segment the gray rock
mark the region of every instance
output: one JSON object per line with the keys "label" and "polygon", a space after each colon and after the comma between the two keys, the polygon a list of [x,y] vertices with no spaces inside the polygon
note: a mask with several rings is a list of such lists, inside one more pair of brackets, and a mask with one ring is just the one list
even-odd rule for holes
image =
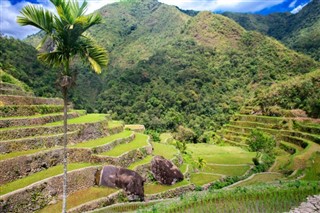
{"label": "gray rock", "polygon": [[306,202],[301,203],[299,207],[293,209],[288,213],[319,213],[320,211],[320,195],[316,196],[310,196],[308,197]]}
{"label": "gray rock", "polygon": [[100,181],[99,180],[99,185],[104,186],[115,188],[119,188],[123,189],[126,193],[128,198],[130,201],[139,200],[141,201],[144,200],[144,184],[145,180],[137,173],[134,171],[127,169],[119,167],[117,167],[109,165],[110,166],[104,166],[101,172]]}
{"label": "gray rock", "polygon": [[151,166],[151,170],[155,178],[159,183],[167,185],[171,185],[175,184],[175,183],[183,180],[184,178],[183,174],[181,172],[177,166],[176,166],[170,161],[161,156],[156,156],[152,159]]}

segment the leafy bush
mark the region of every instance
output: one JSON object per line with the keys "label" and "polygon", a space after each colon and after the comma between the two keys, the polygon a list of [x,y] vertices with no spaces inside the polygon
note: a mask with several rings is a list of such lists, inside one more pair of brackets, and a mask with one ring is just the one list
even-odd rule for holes
{"label": "leafy bush", "polygon": [[[313,72],[278,83],[273,85],[268,89],[259,91],[254,99],[251,104],[255,105],[256,104],[261,106],[264,111],[265,115],[285,115],[284,110],[280,108],[289,109],[302,109],[306,111],[308,115],[316,118],[320,116],[320,76],[320,70],[318,70]],[[271,107],[273,106],[279,106],[277,107]]]}
{"label": "leafy bush", "polygon": [[160,133],[155,130],[147,129],[146,131],[145,129],[145,134],[150,135],[153,141],[156,142],[160,142]]}
{"label": "leafy bush", "polygon": [[187,154],[186,150],[187,150],[186,142],[183,142],[175,141],[175,147],[181,152],[179,153],[186,154]]}
{"label": "leafy bush", "polygon": [[177,132],[174,136],[175,139],[179,141],[185,142],[189,142],[193,143],[197,142],[197,137],[195,133],[192,129],[184,127],[185,126],[179,126],[177,130]]}
{"label": "leafy bush", "polygon": [[247,139],[246,143],[248,144],[251,151],[256,152],[257,152],[257,156],[259,156],[258,152],[259,153],[273,154],[273,150],[276,144],[275,140],[272,136],[268,135],[268,134],[256,129],[255,129],[251,131],[251,133]]}

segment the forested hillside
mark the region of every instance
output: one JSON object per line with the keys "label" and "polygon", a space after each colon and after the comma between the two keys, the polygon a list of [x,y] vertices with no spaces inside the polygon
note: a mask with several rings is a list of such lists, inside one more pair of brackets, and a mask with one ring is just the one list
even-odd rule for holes
{"label": "forested hillside", "polygon": [[233,13],[227,12],[222,14],[234,20],[246,29],[249,30],[255,30],[265,34],[273,37],[281,41],[289,47],[294,49],[298,51],[309,55],[316,60],[320,61],[320,0],[312,0],[308,5],[303,8],[300,12],[296,14],[286,13],[279,13],[271,14],[266,16],[254,14],[249,14]]}
{"label": "forested hillside", "polygon": [[34,47],[16,39],[7,37],[0,35],[0,68],[1,68],[16,78],[22,81],[32,88],[34,88],[35,94],[41,96],[52,97],[56,96],[55,83],[55,79],[56,73],[52,69],[47,67],[38,60],[37,59],[37,51]]}
{"label": "forested hillside", "polygon": [[257,91],[255,98],[249,101],[249,105],[254,106],[259,106],[263,108],[272,107],[280,107],[286,109],[301,109],[305,111],[310,117],[319,118],[320,116],[320,70],[319,70],[300,76],[292,78],[288,80],[284,81],[274,84],[270,87],[264,90]]}
{"label": "forested hillside", "polygon": [[[103,23],[92,30],[91,35],[110,52],[110,66],[100,77],[92,74],[84,74],[82,65],[76,63],[75,67],[79,73],[78,84],[72,95],[72,101],[79,107],[111,113],[117,119],[123,119],[126,123],[137,122],[145,124],[147,128],[151,128],[159,130],[174,129],[179,125],[191,128],[199,135],[206,129],[216,129],[228,120],[229,116],[238,110],[248,97],[249,99],[256,89],[268,86],[276,82],[314,70],[318,65],[315,61],[308,57],[290,50],[274,39],[264,36],[257,32],[249,32],[232,20],[221,15],[216,15],[209,12],[202,12],[193,17],[181,12],[178,8],[160,3],[154,0],[143,0],[131,2],[110,4],[99,10],[103,17]],[[29,37],[26,41],[35,44],[40,36]]]}

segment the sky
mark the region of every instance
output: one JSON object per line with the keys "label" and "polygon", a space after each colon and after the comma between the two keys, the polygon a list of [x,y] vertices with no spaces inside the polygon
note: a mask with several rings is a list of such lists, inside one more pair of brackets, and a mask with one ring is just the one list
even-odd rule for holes
{"label": "sky", "polygon": [[[228,11],[235,12],[254,13],[266,15],[275,12],[286,12],[297,13],[311,0],[157,0],[163,3],[177,6],[182,9],[196,10],[198,11],[209,10],[218,13]],[[39,31],[31,26],[20,27],[16,22],[17,17],[20,13],[19,12],[24,6],[30,3],[40,5],[54,12],[54,8],[49,0],[0,0],[0,33],[20,39],[22,39]],[[87,13],[90,13],[98,9],[107,4],[116,2],[118,0],[87,0],[88,4],[88,9]]]}

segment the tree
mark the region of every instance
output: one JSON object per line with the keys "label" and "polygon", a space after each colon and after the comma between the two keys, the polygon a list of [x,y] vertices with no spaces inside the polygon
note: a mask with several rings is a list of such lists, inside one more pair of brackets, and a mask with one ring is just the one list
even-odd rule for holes
{"label": "tree", "polygon": [[256,158],[252,160],[256,163],[254,164],[258,164],[260,158],[262,153],[264,153],[271,156],[273,155],[273,150],[276,144],[274,138],[263,132],[256,129],[253,129],[251,133],[246,142],[247,142],[251,151],[257,152]]}
{"label": "tree", "polygon": [[200,157],[199,156],[196,162],[197,168],[201,170],[205,167],[206,167],[207,163],[206,160]]}
{"label": "tree", "polygon": [[55,7],[57,12],[57,15],[39,6],[31,5],[25,6],[21,11],[22,16],[18,16],[17,21],[21,26],[31,25],[41,30],[45,34],[41,42],[37,48],[42,50],[42,52],[38,54],[38,59],[54,67],[60,67],[61,71],[57,81],[62,93],[64,104],[64,147],[63,162],[64,166],[63,185],[63,203],[62,212],[66,212],[67,182],[67,98],[68,92],[75,82],[75,77],[76,73],[73,73],[70,68],[70,64],[75,58],[77,56],[85,62],[89,62],[93,70],[97,73],[101,73],[101,67],[107,66],[108,62],[108,54],[103,48],[96,44],[89,34],[84,33],[91,27],[100,23],[102,19],[100,15],[94,14],[85,15],[88,3],[85,1],[80,5],[76,0],[50,0]]}

